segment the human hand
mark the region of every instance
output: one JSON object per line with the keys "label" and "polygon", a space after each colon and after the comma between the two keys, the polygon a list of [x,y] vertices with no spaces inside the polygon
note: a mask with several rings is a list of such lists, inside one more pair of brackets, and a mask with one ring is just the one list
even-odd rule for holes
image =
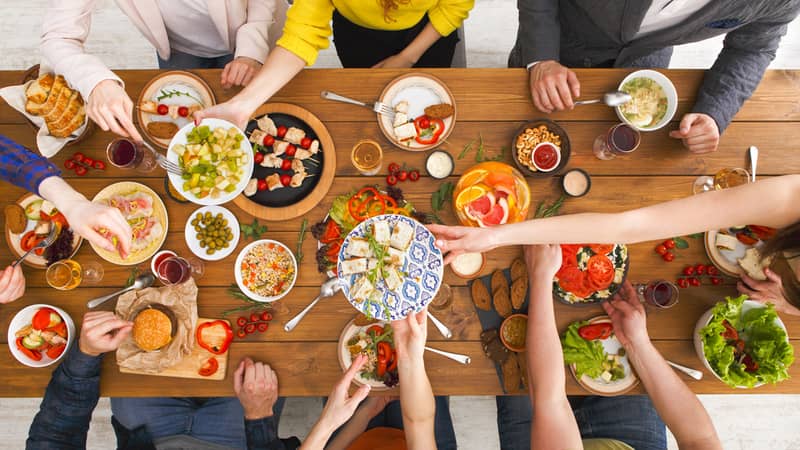
{"label": "human hand", "polygon": [[382,412],[390,402],[400,399],[398,396],[372,396],[363,401],[359,407],[359,409],[371,419],[373,418]]}
{"label": "human hand", "polygon": [[261,63],[249,57],[237,57],[225,66],[221,75],[221,83],[223,88],[228,89],[234,86],[246,86],[252,79],[261,67]]}
{"label": "human hand", "polygon": [[574,71],[570,70],[555,60],[546,60],[537,63],[530,70],[529,80],[532,99],[535,107],[541,111],[547,113],[574,108],[573,97],[580,97],[580,83]]}
{"label": "human hand", "polygon": [[435,224],[426,225],[436,238],[435,244],[445,255],[444,264],[447,265],[460,254],[478,252],[482,253],[490,250],[496,247],[494,243],[494,232],[487,228],[456,226],[448,226]]}
{"label": "human hand", "polygon": [[754,279],[745,274],[741,274],[741,281],[737,282],[737,288],[739,292],[746,295],[752,300],[762,303],[770,302],[774,304],[776,311],[794,315],[800,315],[800,309],[792,305],[786,298],[781,277],[777,274],[768,268],[764,268],[764,273],[768,279],[762,281]]}
{"label": "human hand", "polygon": [[349,390],[352,380],[368,359],[366,355],[359,354],[352,362],[349,368],[334,387],[325,405],[320,418],[320,422],[324,422],[327,429],[331,432],[349,420],[361,403],[367,396],[371,389],[369,385],[363,385],[358,388],[353,395],[349,395]]}
{"label": "human hand", "polygon": [[374,68],[410,68],[414,66],[415,62],[411,58],[407,56],[402,52],[388,57],[371,67]]}
{"label": "human hand", "polygon": [[553,278],[560,268],[562,263],[562,254],[560,245],[556,244],[547,244],[545,245],[527,245],[523,247],[523,251],[528,268],[531,273],[536,273],[541,279],[550,280]]}
{"label": "human hand", "polygon": [[[129,254],[131,248],[132,232],[130,226],[118,209],[109,206],[97,204],[89,201],[83,196],[75,196],[68,198],[60,199],[56,198],[52,201],[64,215],[75,232],[94,244],[110,252],[118,252],[123,259]],[[111,241],[115,236],[118,241],[117,246]]]}
{"label": "human hand", "polygon": [[391,325],[394,332],[394,341],[397,352],[398,361],[402,364],[403,361],[422,361],[427,337],[427,307],[418,313],[410,313],[405,319],[393,321]]}
{"label": "human hand", "polygon": [[8,266],[0,274],[0,303],[4,304],[9,303],[19,298],[24,294],[26,285],[25,278],[23,273],[21,264],[17,264],[16,266]]}
{"label": "human hand", "polygon": [[105,131],[109,131],[122,136],[128,137],[140,143],[142,138],[132,121],[132,115],[133,103],[123,88],[116,80],[106,79],[97,84],[91,92],[86,107],[87,114]]}
{"label": "human hand", "polygon": [[252,359],[245,357],[240,362],[234,374],[234,390],[244,410],[244,416],[246,420],[256,420],[273,415],[273,407],[278,398],[278,382],[276,374],[269,365],[259,362],[254,363]]}
{"label": "human hand", "polygon": [[116,350],[124,339],[131,333],[133,324],[119,318],[113,313],[108,311],[87,312],[84,316],[79,341],[79,348],[82,353],[91,356],[98,356],[103,353]]}
{"label": "human hand", "polygon": [[244,106],[234,98],[226,102],[218,104],[194,113],[193,117],[195,125],[199,126],[203,119],[210,118],[216,118],[226,120],[232,123],[244,131],[252,111],[252,110]]}
{"label": "human hand", "polygon": [[620,343],[628,350],[633,347],[637,347],[650,341],[646,326],[646,314],[643,306],[639,300],[638,295],[636,291],[630,282],[626,281],[612,299],[602,303],[603,308],[611,319],[615,334]]}
{"label": "human hand", "polygon": [[701,113],[690,113],[683,116],[678,130],[670,131],[669,136],[676,139],[682,139],[683,144],[687,149],[693,153],[706,153],[716,151],[718,146],[720,137],[719,130],[716,122],[711,116]]}

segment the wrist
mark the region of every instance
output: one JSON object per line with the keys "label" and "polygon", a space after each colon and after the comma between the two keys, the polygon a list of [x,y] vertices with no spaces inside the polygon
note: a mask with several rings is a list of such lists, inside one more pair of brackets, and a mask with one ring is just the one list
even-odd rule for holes
{"label": "wrist", "polygon": [[73,206],[79,202],[87,200],[85,196],[76,191],[63,179],[57,176],[53,176],[47,178],[40,183],[39,187],[39,191],[42,197],[54,204],[58,210],[68,216]]}
{"label": "wrist", "polygon": [[78,347],[79,351],[85,355],[91,357],[97,357],[101,355],[103,353],[99,352],[96,352],[85,347],[79,339]]}
{"label": "wrist", "polygon": [[274,413],[271,407],[267,410],[263,411],[252,411],[244,410],[244,416],[245,420],[250,420],[252,421],[272,417]]}
{"label": "wrist", "polygon": [[636,340],[631,340],[625,347],[626,352],[631,360],[634,360],[640,357],[640,356],[658,350],[656,350],[648,336],[645,336]]}
{"label": "wrist", "polygon": [[412,66],[417,63],[421,55],[406,47],[406,48],[396,55],[399,56],[411,64]]}

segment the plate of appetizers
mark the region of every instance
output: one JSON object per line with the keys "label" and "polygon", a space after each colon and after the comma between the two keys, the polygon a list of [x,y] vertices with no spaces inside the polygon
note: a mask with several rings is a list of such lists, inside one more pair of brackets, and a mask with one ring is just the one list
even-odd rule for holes
{"label": "plate of appetizers", "polygon": [[21,309],[11,320],[8,329],[8,337],[9,349],[14,357],[21,363],[30,367],[45,367],[53,364],[61,359],[75,339],[75,326],[69,315],[61,309],[54,306],[39,304],[34,304]]}
{"label": "plate of appetizers", "polygon": [[82,238],[73,232],[63,214],[58,211],[54,204],[32,193],[26,193],[17,202],[6,206],[4,210],[5,218],[5,233],[8,247],[16,258],[20,257],[47,237],[52,227],[59,227],[58,236],[53,244],[47,248],[31,252],[22,262],[32,268],[45,269],[50,263],[63,259],[71,258],[78,250],[82,242]]}
{"label": "plate of appetizers", "polygon": [[618,90],[630,94],[632,99],[628,102],[616,107],[616,113],[620,120],[640,131],[652,131],[660,129],[670,122],[677,110],[678,100],[677,92],[674,85],[669,78],[656,70],[638,70],[625,77],[619,85]]}
{"label": "plate of appetizers", "polygon": [[343,371],[347,370],[358,355],[363,354],[367,355],[367,362],[355,376],[353,382],[358,385],[368,385],[374,390],[387,390],[397,385],[399,381],[397,365],[398,360],[393,338],[393,330],[390,323],[373,319],[368,319],[362,314],[347,323],[340,336],[338,349],[339,361]]}
{"label": "plate of appetizers", "polygon": [[[123,259],[118,252],[111,252],[101,248],[92,243],[92,247],[99,256],[109,262],[120,265],[133,265],[138,264],[152,257],[159,249],[166,238],[168,227],[168,217],[164,203],[152,189],[140,183],[125,181],[109,185],[98,193],[92,201],[118,209],[129,224],[133,232],[131,250],[129,254]],[[109,235],[113,243],[118,244],[118,237]],[[102,234],[108,230],[97,230]]]}
{"label": "plate of appetizers", "polygon": [[629,265],[629,256],[627,247],[623,244],[561,244],[562,264],[553,281],[553,294],[556,299],[569,305],[598,303],[611,298],[621,286],[626,277]]}
{"label": "plate of appetizers", "polygon": [[214,105],[216,101],[212,90],[203,79],[189,72],[183,71],[169,71],[160,74],[153,78],[142,90],[137,102],[136,115],[142,134],[155,145],[163,149],[167,149],[171,140],[181,128],[193,121],[192,117],[193,113]]}
{"label": "plate of appetizers", "polygon": [[574,377],[583,388],[596,395],[607,396],[615,396],[624,394],[636,386],[639,381],[627,357],[625,350],[614,333],[613,325],[607,316],[599,316],[586,321],[580,321],[570,324],[561,339],[564,359]]}
{"label": "plate of appetizers", "polygon": [[420,222],[405,216],[388,214],[369,218],[357,225],[347,236],[341,246],[338,258],[337,273],[345,296],[354,307],[368,317],[389,320],[401,320],[411,313],[420,311],[433,300],[441,285],[444,265],[441,251],[435,246],[433,234]]}
{"label": "plate of appetizers", "polygon": [[309,111],[293,104],[272,103],[263,105],[253,115],[245,131],[254,151],[254,164],[243,195],[235,199],[236,204],[250,214],[266,220],[286,220],[304,215],[319,203],[327,193],[333,181],[336,164],[335,151],[332,138],[323,123]]}
{"label": "plate of appetizers", "polygon": [[704,238],[706,252],[710,260],[720,271],[726,275],[737,278],[743,273],[757,280],[766,280],[763,269],[771,264],[771,258],[762,259],[759,249],[765,241],[773,237],[777,231],[773,228],[757,225],[747,225],[706,232]]}
{"label": "plate of appetizers", "polygon": [[243,132],[234,125],[224,120],[210,118],[204,120],[197,126],[193,123],[186,124],[175,136],[170,143],[167,155],[168,160],[181,166],[182,174],[168,173],[170,182],[185,198],[193,203],[203,205],[220,205],[233,199],[244,190],[249,180],[248,175],[253,169],[252,149]]}
{"label": "plate of appetizers", "polygon": [[423,73],[411,73],[395,78],[384,89],[380,96],[379,101],[390,107],[394,114],[377,114],[379,127],[387,139],[399,148],[414,151],[425,151],[441,145],[451,133],[456,121],[456,107],[453,95],[443,82],[434,76]]}

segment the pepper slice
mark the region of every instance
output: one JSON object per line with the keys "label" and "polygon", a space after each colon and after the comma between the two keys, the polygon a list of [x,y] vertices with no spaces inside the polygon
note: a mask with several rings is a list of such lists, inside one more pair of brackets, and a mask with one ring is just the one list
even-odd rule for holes
{"label": "pepper slice", "polygon": [[[436,143],[441,135],[443,134],[445,127],[443,120],[431,118],[423,115],[415,119],[414,123],[417,133],[417,135],[415,139],[417,143],[424,145],[428,145]],[[423,119],[429,120],[429,127],[423,128],[422,123]]]}
{"label": "pepper slice", "polygon": [[341,238],[342,231],[338,224],[334,220],[330,219],[326,222],[325,230],[319,241],[324,244],[328,244],[337,240]]}
{"label": "pepper slice", "polygon": [[392,355],[392,351],[390,345],[386,342],[379,342],[377,345],[377,359],[378,363],[377,368],[377,374],[380,378],[385,374],[390,361]]}
{"label": "pepper slice", "polygon": [[212,357],[205,361],[198,371],[199,375],[206,377],[210,376],[217,372],[219,367],[219,363],[215,357]]}
{"label": "pepper slice", "polygon": [[[233,331],[227,321],[221,320],[206,322],[197,326],[196,339],[200,347],[216,355],[222,355],[227,351],[233,339]],[[204,331],[219,327],[221,332],[208,333],[204,336]]]}
{"label": "pepper slice", "polygon": [[26,356],[30,359],[34,361],[40,361],[42,358],[42,354],[38,351],[31,350],[25,347],[22,343],[23,338],[19,337],[16,341],[16,345],[19,350]]}

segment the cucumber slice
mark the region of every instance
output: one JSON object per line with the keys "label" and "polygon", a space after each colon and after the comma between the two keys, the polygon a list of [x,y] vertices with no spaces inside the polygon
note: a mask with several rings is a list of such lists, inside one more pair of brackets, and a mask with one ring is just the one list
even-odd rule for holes
{"label": "cucumber slice", "polygon": [[43,202],[43,199],[39,199],[31,202],[25,208],[25,214],[29,220],[40,220],[40,213]]}
{"label": "cucumber slice", "polygon": [[34,350],[40,348],[45,343],[44,338],[39,335],[31,334],[22,339],[22,343],[24,347]]}

